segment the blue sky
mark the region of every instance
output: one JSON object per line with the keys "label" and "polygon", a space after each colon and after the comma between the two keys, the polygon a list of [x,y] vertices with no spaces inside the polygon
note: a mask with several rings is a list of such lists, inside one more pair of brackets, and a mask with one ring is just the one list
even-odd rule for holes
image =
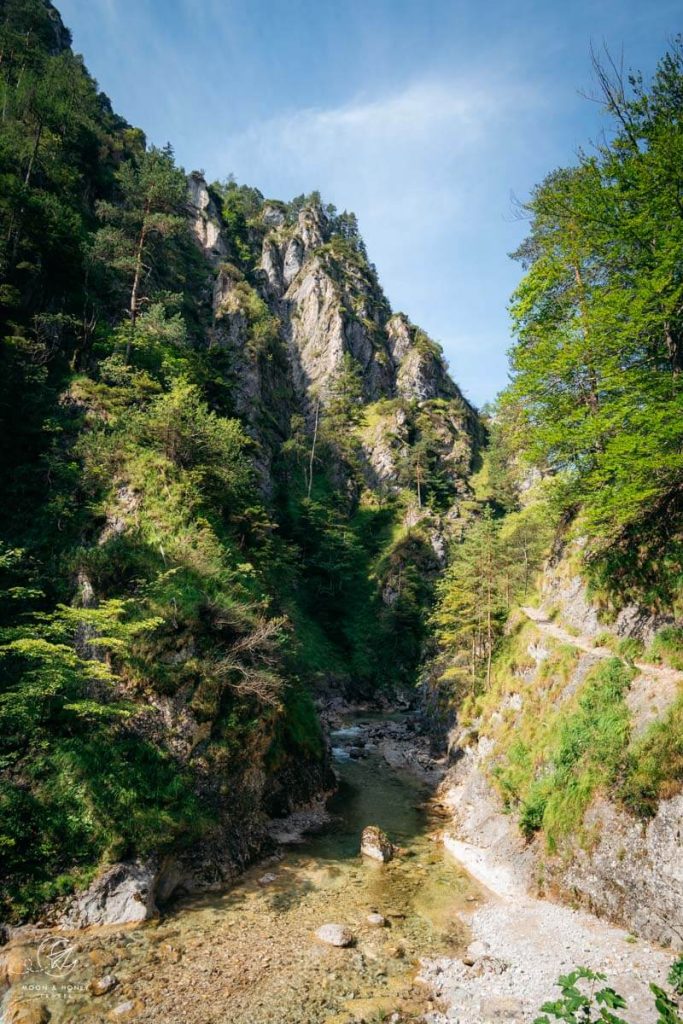
{"label": "blue sky", "polygon": [[340,208],[353,209],[394,310],[403,310],[443,345],[453,376],[477,405],[491,399],[506,382],[510,338],[507,302],[521,271],[507,256],[525,234],[525,224],[515,216],[511,196],[523,199],[550,169],[572,161],[578,148],[598,138],[602,123],[599,105],[580,95],[592,90],[589,47],[606,45],[629,66],[649,74],[682,22],[680,0],[518,0],[207,0],[57,0],[76,47],[119,112],[159,144],[170,141],[186,170],[203,169],[210,180],[234,173],[239,181],[258,186],[267,196],[286,199],[316,189]]}

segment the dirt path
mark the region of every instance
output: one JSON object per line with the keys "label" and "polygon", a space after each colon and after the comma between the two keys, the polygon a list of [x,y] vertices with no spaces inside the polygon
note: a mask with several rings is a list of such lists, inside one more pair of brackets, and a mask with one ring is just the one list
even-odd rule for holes
{"label": "dirt path", "polygon": [[[614,651],[606,646],[596,645],[592,637],[581,634],[576,635],[558,625],[549,619],[546,612],[542,609],[527,606],[520,608],[524,615],[538,627],[540,631],[554,638],[563,643],[571,644],[583,652],[592,654],[601,659],[607,659],[615,656]],[[668,685],[678,685],[683,684],[683,672],[665,666],[661,666],[635,659],[633,663],[640,673],[645,674]]]}
{"label": "dirt path", "polygon": [[[660,666],[637,659],[634,663],[637,673],[630,686],[626,701],[631,714],[632,735],[636,736],[643,731],[654,721],[662,718],[683,688],[683,672],[664,666]],[[521,611],[545,635],[565,644],[570,644],[581,651],[598,659],[608,659],[614,657],[614,652],[607,646],[597,646],[589,635],[575,635],[549,619],[543,609],[522,606]]]}
{"label": "dirt path", "polygon": [[591,914],[528,896],[509,871],[485,850],[446,836],[443,845],[488,892],[487,901],[461,917],[470,926],[474,942],[471,966],[458,959],[439,958],[424,963],[419,977],[431,987],[444,1010],[431,1016],[433,1024],[465,1020],[470,1024],[480,1024],[497,1020],[533,1022],[543,1002],[559,995],[555,985],[558,976],[582,965],[606,974],[607,982],[625,997],[628,1007],[623,1016],[632,1024],[644,1024],[657,1019],[648,983],[664,984],[673,955],[596,918]]}
{"label": "dirt path", "polygon": [[[535,1019],[543,1002],[558,997],[557,977],[581,965],[606,975],[607,983],[626,998],[628,1007],[622,1016],[632,1024],[649,1024],[657,1019],[649,983],[665,984],[674,953],[632,936],[589,913],[528,895],[521,875],[500,852],[445,835],[444,846],[484,889],[484,900],[460,917],[470,927],[474,944],[467,965],[463,959],[441,958],[424,962],[420,976],[437,998],[442,1008],[428,1019],[434,1024],[465,1020],[469,1024],[486,1024],[498,1020],[529,1022]],[[635,663],[637,671],[626,698],[631,710],[632,729],[638,731],[666,712],[683,685],[683,673],[639,661]],[[596,646],[590,636],[573,634],[550,620],[544,610],[525,606],[521,611],[535,624],[541,634],[574,647],[598,660],[614,657],[614,652],[606,646]],[[483,796],[474,788],[461,812],[468,814]]]}

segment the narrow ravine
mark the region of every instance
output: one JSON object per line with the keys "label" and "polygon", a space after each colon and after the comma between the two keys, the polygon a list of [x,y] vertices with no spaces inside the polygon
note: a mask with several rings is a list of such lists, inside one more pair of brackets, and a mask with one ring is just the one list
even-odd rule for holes
{"label": "narrow ravine", "polygon": [[[180,902],[156,921],[138,928],[101,930],[76,935],[75,966],[66,978],[52,978],[34,970],[14,985],[4,1004],[28,1001],[48,1006],[53,1023],[112,1020],[167,1021],[176,1024],[267,1024],[344,1024],[398,1011],[401,1020],[411,1020],[431,1010],[430,989],[415,981],[422,957],[459,956],[470,939],[459,913],[478,899],[478,887],[436,839],[437,821],[429,807],[430,786],[418,775],[390,766],[375,743],[351,758],[347,748],[361,742],[365,726],[377,731],[378,721],[361,719],[332,737],[341,786],[329,803],[331,820],[324,830],[248,871],[232,890]],[[393,861],[382,865],[359,855],[360,834],[368,823],[380,826],[401,850]],[[318,942],[314,932],[325,923],[340,923],[351,929],[356,941],[351,949],[337,949]],[[369,924],[367,918],[374,911],[387,919],[384,928]],[[116,979],[111,990],[95,997],[91,991],[111,983],[102,979]],[[393,739],[394,756],[401,743]],[[35,961],[35,949],[24,951]]]}
{"label": "narrow ravine", "polygon": [[[365,1024],[381,1020],[430,1022],[534,1021],[542,1002],[553,996],[557,976],[581,964],[606,973],[609,984],[628,998],[630,1024],[652,1020],[651,981],[664,982],[672,955],[590,914],[527,894],[512,870],[489,850],[453,839],[443,791],[432,801],[439,772],[403,729],[402,716],[359,715],[348,719],[330,733],[340,788],[328,802],[329,821],[323,828],[251,868],[232,889],[181,901],[166,909],[160,918],[138,927],[95,929],[65,936],[70,951],[65,973],[45,971],[38,940],[10,943],[8,964],[15,967],[16,981],[3,1000],[2,1024],[103,1024],[112,1020],[198,1024]],[[360,856],[359,841],[364,826],[379,825],[399,848],[396,858],[384,865]],[[333,948],[316,939],[316,929],[331,922],[351,929],[355,943],[349,948]],[[368,914],[383,916],[384,926],[371,925]]]}

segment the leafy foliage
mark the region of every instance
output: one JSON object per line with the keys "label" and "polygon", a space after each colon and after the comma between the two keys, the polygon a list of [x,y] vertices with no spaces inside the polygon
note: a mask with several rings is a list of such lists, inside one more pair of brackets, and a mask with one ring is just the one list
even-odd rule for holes
{"label": "leafy foliage", "polygon": [[683,995],[683,956],[679,956],[672,965],[667,980],[677,995]]}
{"label": "leafy foliage", "polygon": [[[570,1024],[626,1024],[625,1020],[613,1011],[626,1010],[627,1004],[623,997],[610,987],[605,986],[596,990],[597,983],[605,981],[606,975],[581,966],[565,976],[560,976],[557,983],[561,991],[561,998],[547,1002],[541,1007],[542,1015],[536,1018],[534,1024],[550,1024],[551,1018]],[[655,1000],[655,1007],[658,1013],[657,1024],[680,1024],[681,1018],[678,1012],[678,1003],[667,993],[656,984],[649,984]],[[586,981],[589,986],[588,992],[579,984]]]}
{"label": "leafy foliage", "polygon": [[517,341],[511,352],[513,382],[503,398],[511,419],[517,419],[523,449],[531,460],[561,477],[564,508],[580,512],[577,527],[590,536],[589,563],[597,582],[624,601],[633,598],[670,607],[680,586],[682,449],[683,283],[680,272],[680,252],[683,241],[679,172],[683,133],[679,110],[683,65],[683,50],[678,40],[661,62],[650,87],[634,77],[628,85],[597,68],[614,131],[592,156],[582,154],[578,166],[553,172],[535,191],[525,209],[531,219],[531,234],[516,254],[527,272],[513,299],[512,312]]}

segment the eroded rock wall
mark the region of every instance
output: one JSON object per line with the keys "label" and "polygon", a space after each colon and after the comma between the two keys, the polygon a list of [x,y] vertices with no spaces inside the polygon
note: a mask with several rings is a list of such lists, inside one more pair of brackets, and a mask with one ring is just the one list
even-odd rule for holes
{"label": "eroded rock wall", "polygon": [[[581,905],[647,939],[666,945],[678,946],[683,938],[683,795],[674,791],[660,800],[650,817],[637,816],[610,794],[598,789],[582,817],[576,820],[572,829],[549,847],[542,832],[525,840],[514,808],[506,808],[495,780],[497,767],[507,759],[506,735],[521,727],[526,701],[541,698],[538,714],[549,716],[573,700],[596,665],[612,656],[609,648],[589,645],[599,635],[648,637],[657,622],[637,609],[627,609],[607,626],[587,596],[585,586],[567,558],[555,561],[544,573],[539,591],[555,612],[552,621],[543,618],[543,609],[523,633],[525,648],[513,661],[499,705],[465,727],[456,724],[450,736],[451,765],[440,796],[453,815],[453,837],[482,851],[488,870],[500,870],[520,888],[536,895],[553,895],[573,905]],[[680,692],[681,681],[674,671],[638,663],[625,700],[629,710],[631,737],[638,738],[652,724],[662,721]],[[571,671],[559,681],[543,667],[560,646],[568,650],[575,646]],[[498,728],[505,722],[507,734]]]}

